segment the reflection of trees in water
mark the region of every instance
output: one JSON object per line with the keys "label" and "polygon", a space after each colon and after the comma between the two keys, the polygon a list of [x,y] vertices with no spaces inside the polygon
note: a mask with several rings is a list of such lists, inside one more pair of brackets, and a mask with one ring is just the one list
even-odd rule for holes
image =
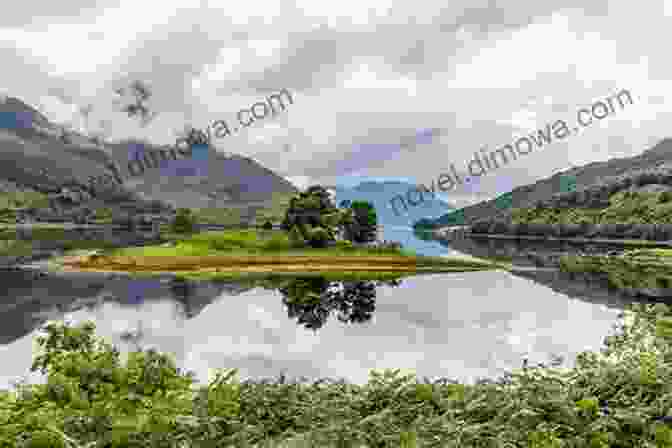
{"label": "reflection of trees in water", "polygon": [[376,285],[371,282],[360,281],[344,283],[338,299],[335,302],[338,313],[338,320],[345,323],[363,323],[370,320],[375,309]]}
{"label": "reflection of trees in water", "polygon": [[195,292],[196,288],[194,284],[188,280],[183,278],[176,278],[171,279],[170,288],[174,298],[177,302],[181,304],[184,313],[187,318],[192,318],[195,312],[196,312],[191,305],[195,296]]}
{"label": "reflection of trees in water", "polygon": [[345,323],[363,323],[370,320],[375,309],[376,287],[380,285],[386,285],[394,287],[401,285],[401,280],[375,281],[330,281],[322,277],[309,277],[305,278],[299,278],[284,282],[283,286],[277,288],[283,297],[283,302],[287,308],[289,318],[298,318],[298,323],[303,324],[307,329],[317,330],[323,326],[332,312],[336,311],[338,320]]}

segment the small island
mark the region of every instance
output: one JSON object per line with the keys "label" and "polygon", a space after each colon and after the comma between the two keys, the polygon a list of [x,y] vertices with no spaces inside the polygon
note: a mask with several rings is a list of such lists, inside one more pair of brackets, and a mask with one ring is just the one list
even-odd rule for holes
{"label": "small island", "polygon": [[421,256],[402,248],[400,243],[378,241],[376,210],[369,203],[357,201],[340,208],[334,205],[327,190],[320,186],[314,186],[290,199],[279,229],[269,221],[259,228],[218,231],[195,232],[194,214],[187,209],[181,209],[159,245],[105,250],[72,254],[51,260],[50,266],[67,271],[124,272],[150,274],[172,273],[188,277],[233,279],[242,277],[280,275],[316,275],[343,278],[387,279],[426,273],[455,272],[501,269],[501,265],[471,257],[455,258]]}

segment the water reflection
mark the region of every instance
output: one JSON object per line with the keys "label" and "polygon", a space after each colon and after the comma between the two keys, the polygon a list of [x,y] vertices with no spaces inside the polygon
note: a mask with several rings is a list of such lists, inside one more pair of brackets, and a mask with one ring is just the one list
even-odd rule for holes
{"label": "water reflection", "polygon": [[[125,351],[153,348],[173,355],[180,366],[197,372],[199,381],[207,382],[209,368],[239,367],[242,378],[258,379],[285,371],[291,376],[344,378],[351,382],[364,383],[371,368],[413,368],[421,375],[469,380],[477,376],[495,377],[505,369],[520,367],[523,355],[533,362],[546,361],[550,353],[564,356],[570,366],[577,351],[599,348],[615,320],[619,307],[632,299],[621,299],[612,291],[587,289],[579,278],[566,278],[554,272],[537,269],[526,252],[497,246],[496,251],[525,260],[530,270],[510,273],[499,271],[427,275],[386,282],[369,280],[339,280],[310,277],[236,281],[189,280],[171,275],[137,278],[119,274],[83,273],[40,274],[31,271],[0,271],[0,360],[0,388],[29,371],[36,328],[47,320],[95,321],[98,334]],[[481,256],[494,252],[487,246],[441,248],[439,242],[430,243],[444,255],[457,251]],[[404,246],[423,253],[424,242]]]}
{"label": "water reflection", "polygon": [[[298,318],[298,323],[304,325],[304,327],[315,331],[323,326],[332,312],[336,311],[338,320],[344,323],[363,323],[370,320],[375,310],[376,294],[376,281],[348,281],[340,282],[330,281],[321,277],[308,277],[288,280],[284,286],[277,288],[283,297],[282,301],[287,308],[289,319]],[[401,285],[401,280],[393,280],[380,283],[395,287]]]}

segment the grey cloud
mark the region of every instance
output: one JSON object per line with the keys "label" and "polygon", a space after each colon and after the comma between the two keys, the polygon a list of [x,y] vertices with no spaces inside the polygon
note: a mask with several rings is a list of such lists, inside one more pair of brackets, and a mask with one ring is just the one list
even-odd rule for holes
{"label": "grey cloud", "polygon": [[41,0],[12,2],[11,7],[3,7],[0,16],[0,27],[13,27],[30,26],[40,22],[56,23],[60,20],[71,20],[80,21],[82,17],[96,12],[96,11],[106,7],[119,5],[119,0],[79,0],[57,1],[54,2]]}

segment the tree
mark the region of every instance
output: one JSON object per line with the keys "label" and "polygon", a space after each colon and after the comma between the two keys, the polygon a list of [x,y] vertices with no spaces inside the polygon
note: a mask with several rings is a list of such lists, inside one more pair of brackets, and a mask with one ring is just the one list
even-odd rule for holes
{"label": "tree", "polygon": [[346,224],[346,234],[351,241],[359,243],[363,243],[375,241],[377,236],[377,216],[375,209],[371,203],[364,201],[353,201],[350,206],[353,213],[354,222]]}
{"label": "tree", "polygon": [[[344,323],[364,323],[370,320],[375,310],[376,296],[376,283],[369,281],[332,282],[323,277],[294,278],[277,289],[283,297],[282,302],[287,308],[289,319],[298,318],[298,323],[314,331],[321,328],[326,322],[331,314],[336,310],[338,320]],[[393,283],[389,286],[399,286]]]}
{"label": "tree", "polygon": [[315,185],[296,195],[291,199],[282,224],[282,228],[290,233],[290,237],[298,244],[299,238],[313,247],[324,247],[336,239],[336,231],[341,219],[341,214],[332,201],[329,193],[323,186]]}
{"label": "tree", "polygon": [[196,219],[189,208],[179,208],[175,217],[171,225],[171,230],[176,233],[189,233],[193,232],[196,223]]}

